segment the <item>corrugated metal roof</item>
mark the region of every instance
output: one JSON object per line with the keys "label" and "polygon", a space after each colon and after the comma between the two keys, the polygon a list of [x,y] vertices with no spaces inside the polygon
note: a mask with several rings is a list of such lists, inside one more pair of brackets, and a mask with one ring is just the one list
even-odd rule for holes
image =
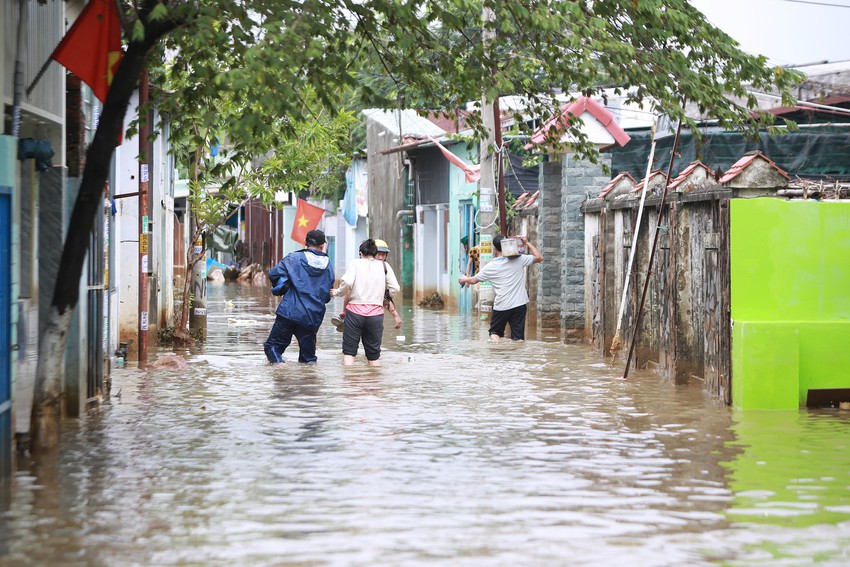
{"label": "corrugated metal roof", "polygon": [[[367,109],[362,111],[363,115],[369,120],[373,120],[378,123],[387,130],[396,136],[409,136],[423,138],[429,136],[437,138],[442,137],[446,132],[427,118],[421,116],[414,110],[404,110],[400,112],[396,110],[372,109]],[[399,131],[399,114],[401,117],[401,131]]]}

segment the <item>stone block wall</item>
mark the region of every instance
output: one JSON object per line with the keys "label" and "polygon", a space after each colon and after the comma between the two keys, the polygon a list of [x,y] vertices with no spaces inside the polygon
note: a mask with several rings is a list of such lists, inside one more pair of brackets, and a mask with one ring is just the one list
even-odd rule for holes
{"label": "stone block wall", "polygon": [[603,164],[610,166],[610,156],[602,153],[598,165],[569,155],[564,155],[561,164],[562,189],[561,194],[561,260],[560,264],[561,298],[561,324],[566,341],[587,340],[589,331],[585,329],[584,282],[585,228],[581,205],[590,196],[595,196],[610,180],[610,175],[603,170]]}
{"label": "stone block wall", "polygon": [[559,328],[561,321],[561,268],[560,264],[562,233],[561,212],[562,193],[561,162],[545,162],[540,165],[539,174],[538,223],[537,239],[533,242],[544,256],[545,261],[537,266],[536,292],[538,319],[538,326],[542,328]]}

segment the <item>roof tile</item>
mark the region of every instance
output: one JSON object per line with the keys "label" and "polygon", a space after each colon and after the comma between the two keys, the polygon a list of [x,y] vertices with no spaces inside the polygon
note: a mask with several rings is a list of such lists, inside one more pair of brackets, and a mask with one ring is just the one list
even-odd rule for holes
{"label": "roof tile", "polygon": [[752,163],[758,158],[760,158],[765,161],[784,177],[790,180],[790,178],[786,172],[780,168],[771,160],[759,151],[756,151],[745,155],[734,164],[732,166],[719,181],[720,184],[728,183],[740,174]]}

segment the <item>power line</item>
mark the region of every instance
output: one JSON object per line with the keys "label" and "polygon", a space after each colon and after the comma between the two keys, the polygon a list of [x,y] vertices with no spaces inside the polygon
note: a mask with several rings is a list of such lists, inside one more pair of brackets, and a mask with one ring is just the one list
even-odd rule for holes
{"label": "power line", "polygon": [[850,8],[850,5],[838,4],[831,3],[825,2],[820,2],[812,0],[780,0],[785,2],[794,3],[805,4],[822,6],[831,7],[846,8]]}

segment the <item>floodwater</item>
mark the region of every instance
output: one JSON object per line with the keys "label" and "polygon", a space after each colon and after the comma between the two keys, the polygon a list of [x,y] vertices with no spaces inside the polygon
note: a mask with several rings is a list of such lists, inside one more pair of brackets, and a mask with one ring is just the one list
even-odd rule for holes
{"label": "floodwater", "polygon": [[286,365],[267,366],[260,347],[273,321],[273,302],[262,289],[230,284],[209,289],[209,340],[204,348],[187,354],[188,369],[143,372],[129,367],[114,372],[111,400],[67,428],[57,461],[38,465],[25,462],[0,494],[0,565],[122,566],[151,565],[397,566],[586,565],[849,565],[850,555],[850,411],[736,412],[703,397],[700,386],[675,386],[648,372],[631,373],[629,382],[615,379],[623,369],[610,367],[589,349],[543,338],[520,344],[486,344],[486,324],[475,317],[403,307],[404,328],[386,330],[382,368],[341,366],[341,337],[328,322],[321,330],[318,366],[299,366],[296,347],[289,347]]}

